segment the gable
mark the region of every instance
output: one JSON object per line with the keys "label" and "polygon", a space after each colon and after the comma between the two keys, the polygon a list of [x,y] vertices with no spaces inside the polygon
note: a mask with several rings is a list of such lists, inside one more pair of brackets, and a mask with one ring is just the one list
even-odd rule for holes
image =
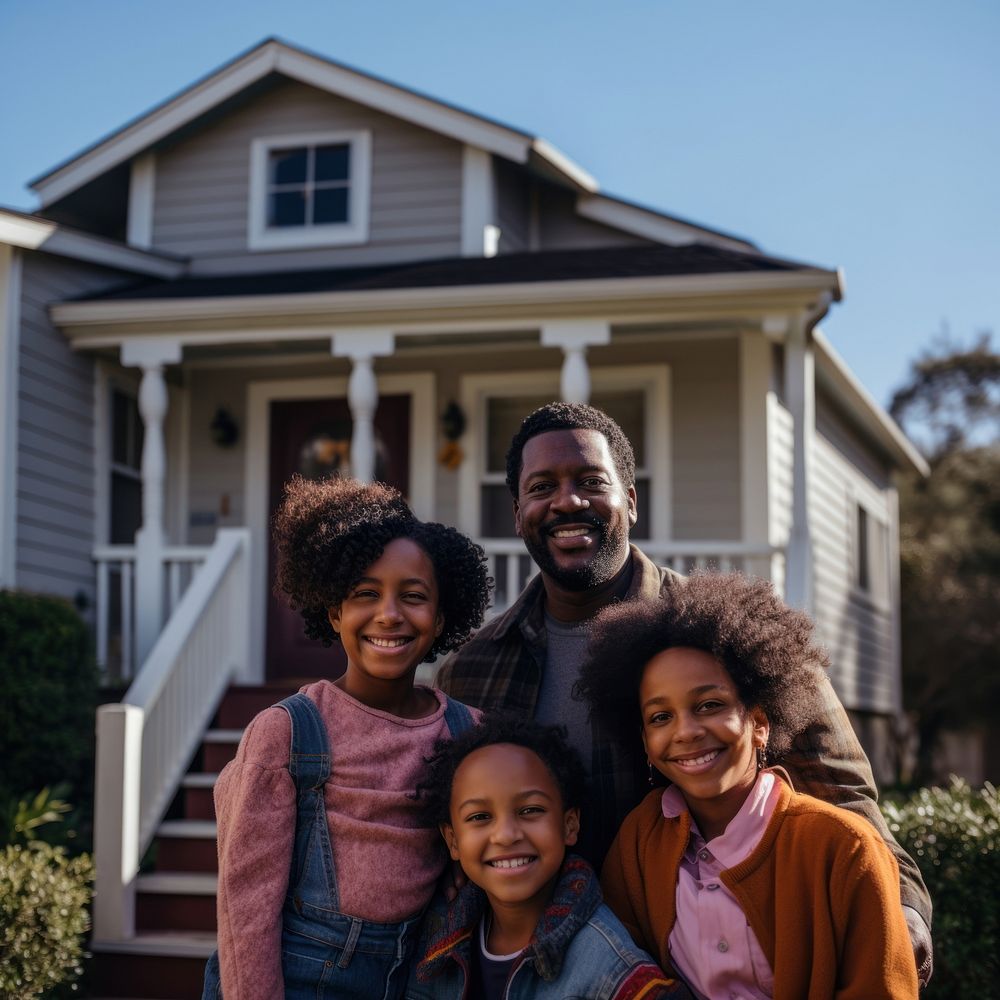
{"label": "gable", "polygon": [[[462,145],[447,137],[301,83],[274,77],[269,86],[228,114],[161,147],[155,154],[151,240],[153,248],[192,258],[192,273],[237,273],[243,271],[374,264],[392,260],[455,256],[460,253],[462,169]],[[274,251],[251,251],[248,242],[252,147],[255,140],[314,134],[344,134],[366,133],[371,141],[369,231],[366,239],[354,246]]]}

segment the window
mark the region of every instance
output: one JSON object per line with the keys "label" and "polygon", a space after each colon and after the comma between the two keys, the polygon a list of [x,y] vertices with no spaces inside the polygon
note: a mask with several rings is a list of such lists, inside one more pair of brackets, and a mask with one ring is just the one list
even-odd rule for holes
{"label": "window", "polygon": [[[505,482],[505,453],[523,418],[539,406],[558,398],[558,380],[538,373],[512,373],[510,390],[497,389],[505,380],[504,376],[467,376],[463,381],[463,399],[467,414],[479,425],[479,445],[462,468],[467,477],[463,485],[463,495],[474,498],[473,503],[461,512],[461,522],[467,533],[484,538],[505,539],[514,537],[511,497]],[[590,402],[615,418],[632,444],[635,455],[638,520],[630,535],[634,540],[669,537],[667,398],[668,373],[665,366],[650,366],[655,370],[617,369],[592,369],[593,389]]]}
{"label": "window", "polygon": [[254,140],[251,149],[251,171],[248,242],[251,249],[275,249],[359,243],[368,239],[370,152],[370,134],[366,132],[332,132],[293,135]]}
{"label": "window", "polygon": [[855,562],[853,583],[855,590],[881,606],[889,600],[889,526],[858,502],[855,510]]}

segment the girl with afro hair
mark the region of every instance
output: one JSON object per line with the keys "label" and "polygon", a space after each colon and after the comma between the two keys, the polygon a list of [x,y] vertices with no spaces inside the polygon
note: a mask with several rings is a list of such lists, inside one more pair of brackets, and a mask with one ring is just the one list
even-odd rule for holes
{"label": "girl with afro hair", "polygon": [[482,549],[451,527],[418,521],[396,489],[337,477],[315,482],[296,477],[289,484],[273,525],[278,559],[277,588],[303,617],[307,635],[327,645],[342,643],[348,664],[342,677],[307,684],[295,695],[259,714],[246,729],[234,760],[222,771],[215,788],[219,859],[218,900],[218,952],[209,960],[203,996],[231,1000],[317,997],[395,998],[402,994],[419,919],[448,860],[436,829],[424,823],[414,793],[438,740],[459,735],[480,716],[437,690],[414,684],[418,664],[461,645],[482,622],[491,587]]}
{"label": "girl with afro hair", "polygon": [[667,970],[683,976],[697,996],[829,1000],[917,997],[917,972],[901,905],[896,861],[872,825],[848,811],[794,791],[784,770],[766,767],[767,757],[780,758],[798,730],[828,658],[813,642],[810,618],[780,602],[769,583],[735,574],[701,574],[675,589],[670,601],[623,603],[606,609],[595,621],[577,690],[589,701],[593,717],[629,749],[644,752],[652,785],[656,773],[671,784],[654,788],[626,818],[605,861],[601,879],[606,901],[639,943]]}

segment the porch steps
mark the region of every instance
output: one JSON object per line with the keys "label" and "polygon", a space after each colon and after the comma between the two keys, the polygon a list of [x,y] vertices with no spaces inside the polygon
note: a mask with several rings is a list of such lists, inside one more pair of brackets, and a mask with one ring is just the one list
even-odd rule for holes
{"label": "porch steps", "polygon": [[200,997],[205,964],[216,945],[217,831],[212,793],[219,772],[234,756],[244,728],[258,712],[294,692],[290,688],[263,686],[229,688],[213,721],[165,819],[158,827],[151,856],[154,860],[153,869],[138,876],[136,887],[136,938],[126,942],[92,942],[91,995],[108,1000],[195,1000]]}

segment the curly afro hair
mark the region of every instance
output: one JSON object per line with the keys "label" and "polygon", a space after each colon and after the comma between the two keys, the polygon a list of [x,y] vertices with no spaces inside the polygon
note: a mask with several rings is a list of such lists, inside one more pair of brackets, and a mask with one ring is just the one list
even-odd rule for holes
{"label": "curly afro hair", "polygon": [[725,574],[700,572],[673,588],[669,599],[649,602],[633,601],[614,605],[601,612],[592,623],[588,653],[574,692],[589,702],[592,715],[600,720],[622,746],[636,753],[641,750],[638,689],[645,665],[665,648],[688,647],[710,652],[725,668],[736,686],[740,699],[748,707],[760,707],[770,722],[768,753],[771,759],[779,758],[789,747],[793,738],[811,723],[816,689],[829,662],[825,652],[813,642],[813,625],[807,614],[784,605],[767,581],[734,573]]}
{"label": "curly afro hair", "polygon": [[519,480],[523,465],[523,449],[528,440],[542,433],[559,430],[595,430],[604,435],[607,440],[618,476],[625,488],[635,485],[635,461],[633,449],[623,431],[613,419],[601,410],[585,404],[552,402],[537,409],[527,416],[514,436],[506,456],[506,482],[513,497],[517,500]]}
{"label": "curly afro hair", "polygon": [[417,789],[417,795],[422,801],[423,822],[430,827],[450,822],[450,798],[454,776],[461,762],[475,750],[497,744],[511,744],[527,748],[541,759],[555,780],[561,795],[564,808],[580,807],[584,801],[587,786],[584,768],[578,752],[567,744],[565,726],[543,725],[513,714],[499,712],[486,715],[479,724],[468,729],[454,740],[442,739],[436,742],[434,755],[429,759],[427,776]]}
{"label": "curly afro hair", "polygon": [[296,476],[286,486],[284,499],[275,514],[272,528],[278,557],[275,591],[303,616],[306,635],[328,646],[340,639],[328,621],[328,609],[340,604],[368,567],[380,557],[386,545],[397,538],[409,538],[421,546],[433,562],[439,593],[439,609],[445,625],[428,653],[427,661],[462,645],[480,625],[489,603],[492,581],[488,575],[483,550],[464,535],[442,524],[419,522],[397,490],[381,483],[366,484],[338,477],[315,481]]}

